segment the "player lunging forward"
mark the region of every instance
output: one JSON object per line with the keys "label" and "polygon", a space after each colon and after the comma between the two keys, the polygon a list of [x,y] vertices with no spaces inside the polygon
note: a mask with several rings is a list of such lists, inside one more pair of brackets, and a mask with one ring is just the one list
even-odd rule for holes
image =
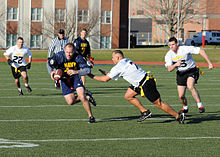
{"label": "player lunging forward", "polygon": [[92,74],[89,74],[88,76],[98,81],[101,81],[106,82],[112,79],[116,80],[120,77],[122,77],[132,85],[127,89],[127,91],[124,97],[126,100],[136,107],[141,111],[141,115],[139,119],[138,118],[138,122],[141,122],[151,116],[152,113],[147,109],[143,107],[141,103],[138,98],[135,97],[139,94],[140,94],[147,97],[149,101],[150,101],[157,107],[171,115],[176,118],[177,121],[182,124],[184,123],[184,115],[181,111],[179,114],[172,109],[169,105],[161,100],[160,95],[156,87],[156,84],[154,79],[151,74],[146,72],[129,59],[128,58],[124,58],[124,54],[119,50],[115,50],[112,54],[112,59],[114,64],[116,64],[111,70],[109,73],[107,73],[101,70],[102,73],[107,75],[103,76],[96,76]]}
{"label": "player lunging forward", "polygon": [[[8,64],[11,66],[11,70],[15,81],[16,87],[17,85],[19,95],[23,95],[23,93],[22,89],[20,85],[20,80],[19,80],[21,76],[23,77],[25,84],[25,86],[28,92],[31,92],[32,90],[29,85],[28,83],[28,79],[27,70],[31,68],[32,54],[29,50],[28,48],[23,46],[24,41],[22,37],[18,37],[16,44],[18,44],[17,45],[10,47],[4,54],[4,55],[7,60]],[[28,56],[28,63],[26,63],[25,58],[25,56]]]}

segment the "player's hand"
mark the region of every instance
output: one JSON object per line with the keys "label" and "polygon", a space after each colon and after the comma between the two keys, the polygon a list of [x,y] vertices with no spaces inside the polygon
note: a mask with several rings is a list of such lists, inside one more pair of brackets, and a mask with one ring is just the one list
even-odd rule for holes
{"label": "player's hand", "polygon": [[108,74],[106,73],[108,72],[103,71],[105,70],[99,69],[100,72],[104,75]]}
{"label": "player's hand", "polygon": [[31,67],[31,63],[28,63],[26,66],[27,69],[30,69]]}
{"label": "player's hand", "polygon": [[13,62],[11,59],[8,59],[7,61],[9,66],[10,65],[11,66]]}
{"label": "player's hand", "polygon": [[209,67],[209,68],[211,71],[214,67],[210,62]]}
{"label": "player's hand", "polygon": [[51,75],[51,79],[54,80],[56,79],[54,79],[55,71],[52,71],[50,77]]}
{"label": "player's hand", "polygon": [[76,75],[78,74],[78,71],[76,70],[68,70],[67,73],[69,76]]}
{"label": "player's hand", "polygon": [[177,67],[181,66],[181,60],[180,60],[176,62],[175,65]]}

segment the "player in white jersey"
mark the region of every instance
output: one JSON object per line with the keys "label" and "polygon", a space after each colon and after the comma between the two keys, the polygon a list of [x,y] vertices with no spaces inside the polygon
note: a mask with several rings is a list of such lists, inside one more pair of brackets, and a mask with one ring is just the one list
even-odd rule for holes
{"label": "player in white jersey", "polygon": [[[32,90],[29,85],[28,83],[28,79],[27,70],[31,68],[32,54],[29,50],[28,48],[23,46],[24,41],[22,37],[18,37],[16,44],[18,44],[17,45],[10,47],[4,54],[5,58],[6,58],[8,63],[11,67],[12,73],[15,80],[15,83],[18,89],[18,91],[19,95],[23,95],[22,88],[21,90],[20,82],[19,78],[22,76],[24,80],[25,84],[26,89],[27,87],[28,92],[31,92]],[[28,63],[26,63],[25,58],[25,56],[28,56]]]}
{"label": "player in white jersey", "polygon": [[181,110],[182,112],[187,113],[188,111],[187,99],[185,98],[186,88],[187,88],[191,91],[192,95],[196,102],[199,109],[200,114],[201,113],[205,112],[205,109],[202,103],[198,92],[194,85],[196,84],[199,77],[199,70],[196,66],[192,56],[192,54],[199,54],[207,61],[209,68],[209,69],[213,69],[213,66],[208,56],[205,52],[205,51],[199,48],[200,47],[188,46],[180,46],[175,37],[173,37],[169,39],[169,45],[170,49],[167,53],[165,57],[165,65],[167,68],[169,72],[171,72],[175,69],[177,69],[177,87],[179,98],[180,101],[183,106]]}
{"label": "player in white jersey", "polygon": [[114,64],[117,64],[111,69],[112,70],[108,73],[102,70],[99,70],[104,74],[106,75],[102,76],[96,76],[92,74],[87,75],[94,79],[99,81],[106,82],[112,79],[116,80],[120,77],[122,77],[132,85],[127,89],[127,91],[124,97],[125,99],[140,110],[141,114],[140,119],[139,117],[138,122],[141,122],[151,116],[152,113],[148,109],[144,108],[139,99],[135,97],[139,94],[148,98],[148,100],[152,102],[155,106],[166,112],[176,118],[177,121],[182,124],[184,123],[184,113],[178,113],[173,110],[169,105],[161,100],[159,92],[157,90],[155,80],[152,75],[148,72],[146,72],[129,59],[128,58],[124,58],[124,54],[119,50],[115,50],[112,54],[112,59]]}

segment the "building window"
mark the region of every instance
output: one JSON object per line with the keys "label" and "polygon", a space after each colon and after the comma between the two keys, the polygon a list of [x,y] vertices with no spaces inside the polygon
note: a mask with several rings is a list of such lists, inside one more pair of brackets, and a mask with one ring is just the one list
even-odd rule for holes
{"label": "building window", "polygon": [[101,49],[110,49],[111,48],[110,37],[108,36],[102,36],[101,39]]}
{"label": "building window", "polygon": [[6,42],[7,40],[6,46],[9,47],[16,45],[17,38],[17,34],[7,34],[7,37]]}
{"label": "building window", "polygon": [[31,20],[34,21],[41,21],[42,17],[41,18],[41,13],[42,9],[40,8],[31,8]]}
{"label": "building window", "polygon": [[56,22],[64,22],[65,12],[65,10],[63,9],[55,9],[55,18]]}
{"label": "building window", "polygon": [[78,22],[81,23],[88,23],[88,10],[79,10],[78,13]]}
{"label": "building window", "polygon": [[18,13],[18,8],[12,7],[8,7],[7,10],[7,20],[17,20],[18,19],[18,15],[17,17]]}
{"label": "building window", "polygon": [[40,35],[31,35],[31,40],[30,47],[33,48],[41,48],[42,40],[42,36]]}
{"label": "building window", "polygon": [[103,24],[110,24],[111,22],[111,11],[102,11],[101,16],[102,16],[101,21]]}

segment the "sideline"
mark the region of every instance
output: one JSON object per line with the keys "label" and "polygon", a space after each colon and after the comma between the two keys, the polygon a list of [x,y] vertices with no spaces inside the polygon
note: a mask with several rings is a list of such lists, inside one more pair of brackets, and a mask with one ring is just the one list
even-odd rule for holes
{"label": "sideline", "polygon": [[[151,62],[139,61],[135,61],[133,62],[139,65],[158,65],[163,66],[164,64],[164,62]],[[113,63],[112,61],[100,60],[95,60],[94,63],[97,64],[113,64]],[[46,59],[32,59],[32,62],[45,62],[48,60]],[[206,63],[200,63],[196,62],[196,65],[202,67],[208,67],[208,64]],[[214,67],[220,67],[220,63],[213,63]],[[6,63],[6,59],[2,58],[0,58],[0,62],[4,62],[5,61]]]}

